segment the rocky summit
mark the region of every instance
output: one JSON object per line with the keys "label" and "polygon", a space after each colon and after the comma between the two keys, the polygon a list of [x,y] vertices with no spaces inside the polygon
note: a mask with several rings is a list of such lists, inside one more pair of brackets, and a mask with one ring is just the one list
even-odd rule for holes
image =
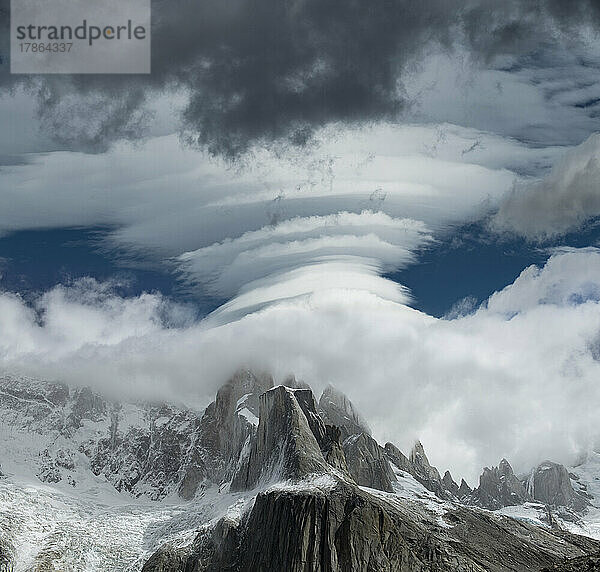
{"label": "rocky summit", "polygon": [[382,448],[350,399],[329,385],[318,400],[308,385],[291,377],[278,386],[269,375],[240,370],[226,382],[203,412],[169,404],[117,403],[88,389],[7,376],[0,381],[1,436],[3,476],[0,480],[0,564],[20,570],[115,570],[152,572],[207,571],[350,571],[451,572],[574,570],[595,564],[600,547],[594,524],[596,505],[593,465],[581,466],[580,474],[547,460],[524,475],[516,475],[506,458],[495,467],[485,468],[475,489],[431,465],[422,443],[417,442],[407,455],[389,441]]}

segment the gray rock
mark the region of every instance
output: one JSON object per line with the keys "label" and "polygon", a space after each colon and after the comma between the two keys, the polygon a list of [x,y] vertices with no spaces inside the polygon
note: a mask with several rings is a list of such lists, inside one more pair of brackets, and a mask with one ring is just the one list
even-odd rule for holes
{"label": "gray rock", "polygon": [[108,407],[107,401],[89,388],[85,387],[73,390],[71,411],[66,420],[65,427],[65,432],[68,436],[81,427],[84,420],[98,422],[106,418]]}
{"label": "gray rock", "polygon": [[385,444],[384,451],[389,460],[399,469],[403,471],[412,475],[414,473],[414,469],[408,459],[396,446],[389,442]]}
{"label": "gray rock", "polygon": [[478,488],[474,490],[469,501],[474,505],[493,510],[508,506],[518,505],[533,499],[527,491],[522,483],[514,474],[512,467],[505,458],[500,462],[499,467],[485,468],[480,478]]}
{"label": "gray rock", "polygon": [[572,486],[568,471],[564,466],[550,461],[545,461],[533,470],[527,482],[528,492],[533,499],[539,502],[555,507],[567,507],[577,511],[581,511],[585,509],[589,503],[586,497],[574,490]]}
{"label": "gray rock", "polygon": [[6,539],[2,539],[0,543],[0,572],[11,572],[14,570],[16,563],[14,559],[14,548],[10,542]]}
{"label": "gray rock", "polygon": [[325,424],[323,420],[318,413],[316,401],[311,389],[302,388],[294,391],[294,395],[307,419],[310,428],[318,443],[322,453],[328,464],[345,474],[349,475],[349,473],[343,448],[341,442],[341,430],[337,427]]}
{"label": "gray rock", "polygon": [[292,389],[306,389],[312,391],[311,387],[305,381],[299,380],[293,375],[288,375],[285,379],[282,384],[283,385]]}
{"label": "gray rock", "polygon": [[446,500],[458,498],[460,488],[454,481],[449,471],[446,471],[443,479],[440,477],[439,472],[435,467],[431,466],[423,448],[422,444],[418,441],[413,448],[409,459],[396,447],[391,443],[386,443],[384,450],[387,457],[397,468],[413,476],[419,483],[442,499]]}
{"label": "gray rock", "polygon": [[554,565],[550,567],[546,567],[540,572],[600,572],[600,552],[596,553],[597,554],[575,558],[570,559],[563,563]]}
{"label": "gray rock", "polygon": [[236,469],[243,451],[249,444],[250,438],[256,434],[260,395],[273,387],[273,378],[265,374],[257,375],[248,370],[240,370],[218,390],[215,401],[208,406],[203,416],[200,429],[199,445],[205,452],[208,474],[210,479],[215,482],[231,479]]}
{"label": "gray rock", "polygon": [[371,436],[371,432],[366,422],[358,412],[350,400],[341,392],[329,385],[323,392],[319,401],[319,412],[326,424],[333,425],[339,427],[341,432],[342,442],[349,436],[358,433],[365,433]]}
{"label": "gray rock", "polygon": [[212,529],[201,531],[192,544],[180,549],[169,543],[158,550],[143,567],[143,572],[209,571],[252,572],[282,571],[291,572],[324,572],[353,571],[378,572],[504,572],[508,570],[530,572],[597,551],[600,545],[597,541],[462,507],[451,510],[443,516],[446,526],[440,526],[438,516],[417,503],[403,502],[390,503],[339,479],[330,487],[311,486],[308,482],[305,489],[279,487],[259,493],[249,512],[238,521],[224,519]]}
{"label": "gray rock", "polygon": [[458,497],[459,493],[459,487],[457,483],[453,479],[451,473],[447,470],[444,475],[442,479],[442,483],[445,490],[455,497]]}
{"label": "gray rock", "polygon": [[32,443],[40,443],[39,455],[31,459],[32,471],[43,482],[57,483],[62,482],[77,486],[75,477],[79,471],[90,471],[97,476],[102,476],[118,490],[132,495],[158,499],[177,491],[184,498],[191,498],[200,483],[207,478],[206,462],[207,454],[198,444],[200,418],[196,412],[172,405],[132,404],[117,404],[86,388],[69,388],[65,385],[24,378],[0,377],[0,412],[16,431],[33,436]]}
{"label": "gray rock", "polygon": [[445,498],[448,496],[446,492],[439,473],[435,467],[431,466],[420,441],[417,441],[414,446],[410,454],[409,459],[410,464],[413,470],[412,474],[418,482],[441,498]]}
{"label": "gray rock", "polygon": [[323,440],[320,445],[323,455],[328,464],[337,469],[342,473],[346,475],[350,475],[350,472],[348,468],[344,450],[341,441],[341,431],[338,427],[330,425],[325,425],[325,435]]}
{"label": "gray rock", "polygon": [[90,450],[90,468],[95,475],[104,475],[116,489],[137,496],[143,495],[155,500],[160,499],[172,492],[182,491],[187,498],[192,498],[195,488],[190,482],[190,472],[195,471],[200,480],[207,477],[195,446],[195,437],[199,430],[200,420],[195,412],[180,409],[167,405],[159,407],[151,407],[146,411],[147,425],[131,427],[120,430],[121,414],[119,409],[113,410],[110,429],[107,436],[100,439]]}
{"label": "gray rock", "polygon": [[458,490],[457,497],[459,500],[466,499],[472,494],[472,490],[470,486],[468,485],[464,479],[461,479],[461,483]]}
{"label": "gray rock", "polygon": [[389,492],[393,492],[393,487],[392,483],[396,481],[394,474],[384,454],[382,449],[373,438],[365,433],[350,435],[343,443],[344,452],[348,469],[356,483],[360,485]]}
{"label": "gray rock", "polygon": [[301,401],[305,398],[304,390],[294,390],[281,385],[268,391],[260,396],[259,423],[256,438],[253,439],[249,456],[243,461],[231,484],[231,490],[239,490],[252,489],[261,482],[272,482],[289,479],[299,479],[310,474],[327,472],[328,465],[322,453],[308,421],[295,395],[296,391],[300,391]]}

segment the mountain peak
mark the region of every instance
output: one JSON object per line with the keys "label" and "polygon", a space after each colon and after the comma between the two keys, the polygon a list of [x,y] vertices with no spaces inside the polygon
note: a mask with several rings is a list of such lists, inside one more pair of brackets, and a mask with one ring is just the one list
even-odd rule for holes
{"label": "mountain peak", "polygon": [[371,431],[368,425],[353,404],[346,395],[331,385],[328,385],[323,392],[319,400],[319,411],[326,423],[339,427],[341,431],[343,441],[351,435],[359,433],[365,433],[371,436]]}
{"label": "mountain peak", "polygon": [[510,464],[506,459],[502,459],[497,467],[486,467],[480,477],[478,488],[473,491],[471,498],[471,502],[476,505],[493,510],[508,506],[518,505],[531,499],[531,497],[520,480],[516,477]]}
{"label": "mountain peak", "polygon": [[[260,396],[259,421],[257,434],[251,446],[249,454],[235,475],[231,486],[233,490],[251,489],[259,483],[274,482],[279,480],[298,479],[310,474],[327,472],[327,465],[306,416],[295,395],[296,391],[303,392],[308,390],[296,390],[280,385],[270,389]],[[305,402],[308,396],[301,394],[300,398]]]}

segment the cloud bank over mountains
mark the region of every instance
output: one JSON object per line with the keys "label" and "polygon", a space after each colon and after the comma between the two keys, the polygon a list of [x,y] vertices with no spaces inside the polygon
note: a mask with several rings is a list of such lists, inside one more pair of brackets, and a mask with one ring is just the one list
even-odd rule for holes
{"label": "cloud bank over mountains", "polygon": [[[264,151],[252,164],[240,169],[181,146],[176,136],[163,136],[136,147],[123,144],[103,155],[64,153],[37,156],[26,165],[3,168],[0,225],[4,232],[37,227],[106,225],[112,229],[103,248],[169,265],[190,288],[224,301],[220,309],[198,322],[192,309],[174,304],[158,293],[120,299],[108,285],[89,281],[56,287],[30,301],[8,292],[0,295],[0,369],[90,385],[114,394],[206,404],[222,381],[240,365],[272,371],[280,380],[292,371],[320,389],[330,382],[345,390],[372,421],[379,439],[391,439],[407,448],[417,436],[425,443],[435,463],[474,480],[481,468],[507,456],[520,471],[548,457],[567,463],[600,438],[592,420],[599,400],[597,385],[600,330],[600,253],[594,249],[557,251],[543,268],[528,267],[514,283],[492,295],[480,309],[467,305],[451,319],[437,319],[410,308],[411,292],[382,275],[418,261],[420,250],[435,241],[442,229],[497,212],[496,224],[509,207],[523,215],[503,219],[547,228],[546,212],[561,212],[567,229],[581,220],[554,206],[576,201],[583,188],[561,182],[587,180],[576,173],[594,166],[596,137],[566,155],[561,147],[535,148],[504,137],[449,125],[411,126],[342,131],[308,154],[277,156]],[[533,209],[513,201],[543,186],[543,201]],[[534,178],[526,172],[533,163],[547,176]],[[583,187],[592,197],[593,187]]]}
{"label": "cloud bank over mountains", "polygon": [[586,249],[554,254],[543,268],[528,267],[513,284],[493,295],[482,307],[467,315],[452,320],[436,319],[361,288],[336,286],[269,305],[262,310],[221,325],[196,320],[184,307],[174,305],[157,294],[124,299],[111,293],[110,286],[89,281],[68,287],[60,286],[38,298],[32,308],[16,295],[0,294],[0,366],[4,369],[92,386],[110,394],[162,399],[178,399],[188,404],[205,405],[219,385],[239,365],[273,372],[279,380],[291,372],[322,390],[328,382],[343,388],[369,417],[378,439],[393,439],[405,447],[419,435],[436,463],[474,481],[481,467],[507,455],[519,471],[549,456],[561,462],[573,462],[578,454],[599,442],[600,432],[595,422],[600,395],[597,381],[600,370],[600,250]]}

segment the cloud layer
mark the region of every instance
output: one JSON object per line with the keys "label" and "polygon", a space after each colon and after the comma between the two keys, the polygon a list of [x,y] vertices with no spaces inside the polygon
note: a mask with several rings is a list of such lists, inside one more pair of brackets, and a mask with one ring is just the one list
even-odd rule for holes
{"label": "cloud layer", "polygon": [[[520,176],[514,172],[529,162],[550,163],[556,149],[530,149],[519,143],[481,132],[448,125],[381,127],[359,130],[337,130],[335,140],[325,136],[321,145],[309,152],[280,156],[264,151],[245,167],[232,169],[227,164],[180,145],[175,134],[156,138],[136,147],[123,143],[105,154],[95,155],[64,152],[31,156],[28,164],[4,168],[0,180],[0,233],[36,228],[104,226],[112,229],[102,247],[121,256],[143,257],[155,264],[163,264],[178,272],[185,286],[223,301],[261,285],[256,303],[264,303],[269,290],[275,296],[289,276],[295,280],[294,292],[316,285],[315,278],[320,272],[324,288],[345,263],[349,265],[347,279],[362,272],[379,294],[390,291],[388,283],[375,280],[382,274],[402,268],[415,260],[415,252],[429,244],[437,232],[453,224],[476,219],[488,213]],[[279,285],[271,291],[265,279]],[[305,282],[300,276],[306,266],[308,274]],[[325,266],[335,264],[331,272]]]}
{"label": "cloud layer", "polygon": [[183,402],[203,405],[238,364],[273,372],[279,380],[292,371],[319,390],[330,381],[348,393],[366,415],[380,440],[391,439],[406,449],[415,437],[421,437],[436,463],[474,481],[481,467],[507,456],[520,471],[547,457],[570,464],[579,452],[599,443],[600,432],[595,421],[600,401],[597,379],[600,372],[600,253],[596,248],[556,253],[543,268],[527,268],[512,285],[496,293],[477,311],[455,320],[439,320],[416,311],[397,301],[381,298],[365,288],[336,286],[277,303],[219,326],[207,320],[195,324],[189,314],[154,294],[126,300],[111,294],[110,286],[90,282],[57,288],[41,296],[31,308],[15,295],[0,295],[0,363],[3,369],[91,385],[111,394],[172,399],[174,395]]}
{"label": "cloud layer", "polygon": [[521,235],[531,240],[546,240],[580,228],[588,220],[600,215],[600,135],[596,134],[591,136],[582,144],[566,153],[554,166],[550,174],[542,180],[516,187],[502,202],[499,209],[492,222],[492,227],[500,231],[505,230]]}
{"label": "cloud layer", "polygon": [[[430,50],[460,48],[474,55],[474,59],[489,64],[496,56],[535,55],[540,45],[565,44],[597,27],[600,12],[594,0],[570,1],[568,10],[555,0],[497,2],[492,0],[478,0],[467,3],[456,0],[427,0],[417,4],[404,0],[373,4],[367,0],[298,0],[286,4],[275,0],[235,0],[225,3],[215,0],[198,3],[179,1],[153,3],[152,74],[148,78],[111,76],[27,77],[18,79],[8,74],[8,58],[2,59],[0,82],[10,88],[18,81],[37,95],[41,119],[61,143],[92,151],[103,150],[115,139],[140,137],[148,122],[144,105],[165,90],[186,94],[183,128],[190,140],[218,153],[233,157],[249,149],[255,142],[269,143],[277,139],[304,145],[316,129],[333,122],[352,124],[396,120],[409,102],[403,89],[406,70]],[[6,42],[9,18],[2,18],[2,37]],[[1,0],[0,13],[8,14],[8,0]]]}

